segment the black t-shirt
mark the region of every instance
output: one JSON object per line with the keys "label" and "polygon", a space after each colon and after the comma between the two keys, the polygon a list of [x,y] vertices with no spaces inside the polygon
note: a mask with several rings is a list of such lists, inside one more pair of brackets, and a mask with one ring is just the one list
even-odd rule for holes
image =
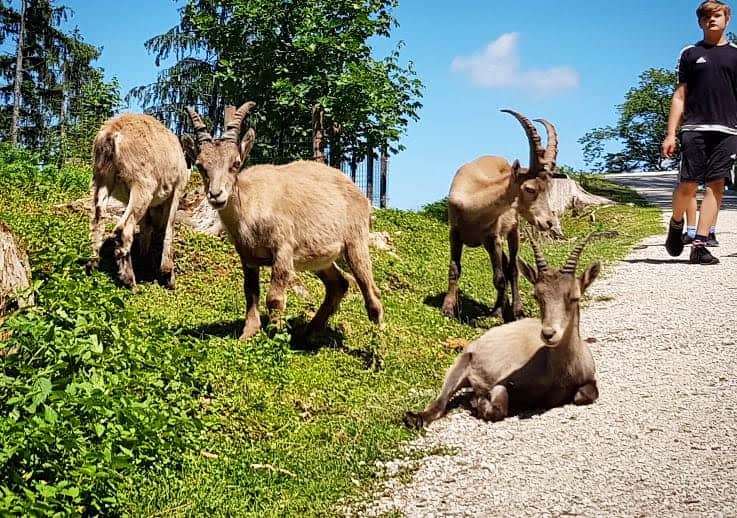
{"label": "black t-shirt", "polygon": [[679,83],[686,83],[686,98],[682,130],[720,131],[724,133],[737,134],[737,46],[731,43],[718,46],[705,44],[703,41],[685,48],[681,52],[677,72]]}

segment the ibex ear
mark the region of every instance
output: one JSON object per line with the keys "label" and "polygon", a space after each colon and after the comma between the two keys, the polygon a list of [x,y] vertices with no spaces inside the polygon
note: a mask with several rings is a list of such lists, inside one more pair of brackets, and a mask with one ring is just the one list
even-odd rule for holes
{"label": "ibex ear", "polygon": [[538,277],[538,272],[531,266],[525,262],[525,261],[518,257],[517,260],[518,268],[529,282],[534,285],[537,281]]}
{"label": "ibex ear", "polygon": [[193,163],[195,163],[198,152],[196,144],[194,140],[190,134],[184,134],[180,136],[180,144],[183,150],[187,164],[187,168],[191,168]]}
{"label": "ibex ear", "polygon": [[243,168],[249,156],[253,146],[255,142],[255,132],[253,128],[249,128],[245,135],[241,140],[240,145],[241,168]]}
{"label": "ibex ear", "polygon": [[512,176],[515,181],[519,178],[521,166],[519,160],[515,159],[511,166],[512,168]]}
{"label": "ibex ear", "polygon": [[583,273],[580,279],[581,291],[584,292],[597,277],[601,270],[601,266],[599,261],[596,262],[589,266]]}

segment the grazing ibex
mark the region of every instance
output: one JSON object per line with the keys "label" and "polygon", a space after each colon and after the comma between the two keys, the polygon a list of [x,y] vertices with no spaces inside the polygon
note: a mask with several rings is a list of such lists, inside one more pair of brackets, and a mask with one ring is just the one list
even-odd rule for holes
{"label": "grazing ibex", "polygon": [[[547,147],[543,147],[537,130],[529,119],[512,110],[502,110],[517,118],[526,132],[530,147],[529,169],[521,168],[518,159],[511,166],[504,158],[496,156],[482,156],[462,166],[456,173],[449,192],[448,203],[450,234],[450,259],[448,290],[443,302],[442,313],[451,318],[457,309],[458,283],[461,274],[461,258],[463,246],[476,247],[483,245],[490,256],[494,277],[494,285],[497,291],[497,299],[492,315],[500,316],[504,308],[506,284],[510,282],[513,302],[512,310],[514,318],[522,317],[522,308],[517,285],[518,274],[516,260],[519,242],[518,221],[520,215],[541,230],[549,230],[557,226],[557,218],[550,209],[548,202],[548,191],[556,164],[557,150],[557,134],[553,125],[546,120],[536,119],[545,126],[548,138]],[[502,244],[506,237],[509,249],[509,257],[505,269]]]}
{"label": "grazing ibex", "polygon": [[473,403],[482,419],[492,421],[504,420],[510,409],[549,408],[573,402],[578,405],[590,404],[598,398],[594,360],[588,347],[579,334],[579,298],[600,273],[600,265],[598,261],[591,265],[577,279],[576,270],[579,257],[584,247],[595,234],[591,234],[574,248],[563,268],[558,271],[549,267],[538,245],[530,238],[537,265],[537,270],[518,258],[520,269],[534,287],[534,295],[540,306],[541,319],[528,318],[495,327],[467,346],[447,373],[440,395],[420,413],[407,412],[404,422],[407,426],[419,428],[445,416],[451,398],[462,388],[471,387],[473,394]]}
{"label": "grazing ibex", "polygon": [[187,108],[196,133],[196,142],[189,136],[182,137],[183,146],[203,176],[208,202],[216,210],[240,257],[244,275],[244,287],[246,302],[246,317],[241,339],[247,339],[259,331],[261,324],[259,314],[259,267],[271,266],[271,283],[266,302],[269,311],[282,311],[285,304],[284,293],[295,271],[315,271],[326,287],[325,299],[307,328],[307,334],[324,329],[348,289],[348,282],[335,262],[342,254],[352,270],[363,296],[370,321],[381,322],[383,310],[373,278],[369,247],[370,204],[367,198],[345,174],[338,170],[314,161],[296,161],[283,166],[261,165],[243,168],[255,138],[252,128],[240,139],[242,121],[255,104],[250,102],[241,106],[226,124],[226,130],[220,139],[213,139],[199,115],[191,108]]}
{"label": "grazing ibex", "polygon": [[119,280],[124,286],[135,287],[136,280],[131,259],[131,250],[136,224],[140,225],[142,239],[141,246],[144,255],[148,253],[152,233],[163,239],[162,256],[158,275],[159,283],[173,290],[175,283],[172,253],[174,219],[181,196],[189,179],[189,171],[182,148],[176,136],[160,122],[148,114],[121,114],[105,122],[95,137],[93,145],[93,183],[92,187],[93,207],[91,234],[93,256],[92,267],[96,262],[102,245],[104,230],[103,212],[110,196],[126,204],[126,209],[114,229],[115,241],[115,254]]}

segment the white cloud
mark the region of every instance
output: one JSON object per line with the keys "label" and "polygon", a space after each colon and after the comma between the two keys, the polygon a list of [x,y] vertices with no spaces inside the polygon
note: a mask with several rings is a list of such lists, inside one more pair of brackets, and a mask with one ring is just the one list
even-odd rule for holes
{"label": "white cloud", "polygon": [[455,72],[465,73],[469,75],[472,83],[477,86],[494,88],[513,87],[526,89],[538,96],[546,96],[577,87],[579,83],[578,73],[572,68],[567,66],[556,66],[546,69],[521,70],[519,60],[519,33],[506,33],[487,45],[485,49],[468,57],[458,56],[452,61],[451,70]]}

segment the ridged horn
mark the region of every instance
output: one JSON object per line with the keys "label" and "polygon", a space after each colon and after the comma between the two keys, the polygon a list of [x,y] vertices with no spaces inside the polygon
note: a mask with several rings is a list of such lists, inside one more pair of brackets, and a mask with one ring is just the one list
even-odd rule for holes
{"label": "ridged horn", "polygon": [[222,136],[222,140],[226,140],[234,142],[237,142],[240,132],[240,128],[244,118],[256,104],[255,102],[249,101],[240,106],[231,119],[227,122],[226,129]]}
{"label": "ridged horn", "polygon": [[195,130],[196,134],[197,143],[199,144],[205,141],[211,141],[212,137],[207,130],[206,126],[197,112],[190,105],[185,108],[188,113]]}
{"label": "ridged horn", "polygon": [[580,255],[585,247],[592,238],[602,235],[602,232],[592,232],[573,249],[560,273],[565,274],[575,274],[575,273]]}
{"label": "ridged horn", "polygon": [[545,272],[549,269],[545,258],[541,250],[529,231],[526,228],[526,234],[529,241],[533,249],[534,255],[538,270],[538,272]]}
{"label": "ridged horn", "polygon": [[543,158],[543,165],[549,165],[548,171],[551,173],[555,170],[558,151],[558,143],[557,132],[553,124],[543,118],[534,119],[534,120],[544,125],[547,133],[547,146]]}
{"label": "ridged horn", "polygon": [[503,109],[500,111],[508,113],[517,118],[527,135],[530,147],[530,158],[528,168],[529,174],[536,176],[541,166],[541,162],[544,158],[545,152],[545,148],[543,148],[541,139],[533,123],[527,118],[521,114],[511,109]]}

